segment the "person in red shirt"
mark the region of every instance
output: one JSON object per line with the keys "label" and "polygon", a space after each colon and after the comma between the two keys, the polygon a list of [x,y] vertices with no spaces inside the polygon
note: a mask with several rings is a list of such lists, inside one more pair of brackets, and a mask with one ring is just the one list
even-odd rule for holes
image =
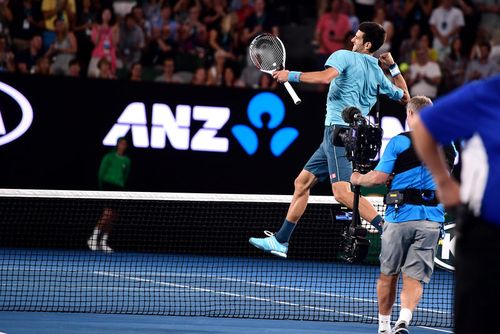
{"label": "person in red shirt", "polygon": [[332,0],[331,5],[331,9],[320,17],[316,26],[315,39],[319,46],[318,53],[318,62],[323,66],[329,56],[334,52],[344,47],[345,35],[351,31],[351,25],[348,16],[342,13],[342,0]]}

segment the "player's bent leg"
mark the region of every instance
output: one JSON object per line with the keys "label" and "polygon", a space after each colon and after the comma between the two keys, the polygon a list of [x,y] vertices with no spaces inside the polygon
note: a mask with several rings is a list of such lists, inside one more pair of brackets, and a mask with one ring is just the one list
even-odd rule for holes
{"label": "player's bent leg", "polygon": [[[360,195],[359,204],[359,211],[361,218],[369,222],[381,233],[383,220],[376,210],[372,203],[364,197]],[[353,208],[354,198],[354,194],[351,190],[351,183],[343,181],[339,181],[332,184],[332,189],[335,199],[339,202],[345,205],[351,209]]]}
{"label": "player's bent leg", "polygon": [[307,206],[308,201],[310,193],[310,189],[316,184],[318,180],[316,176],[310,172],[306,170],[302,170],[299,175],[294,182],[294,194],[287,213],[286,219],[291,222],[297,223],[303,214]]}
{"label": "player's bent leg", "polygon": [[294,194],[285,220],[279,231],[275,235],[265,230],[266,238],[250,238],[249,241],[253,246],[266,252],[268,252],[274,255],[286,258],[288,249],[288,243],[291,236],[298,221],[305,211],[309,197],[310,190],[318,180],[310,171],[303,170],[296,179],[294,183]]}

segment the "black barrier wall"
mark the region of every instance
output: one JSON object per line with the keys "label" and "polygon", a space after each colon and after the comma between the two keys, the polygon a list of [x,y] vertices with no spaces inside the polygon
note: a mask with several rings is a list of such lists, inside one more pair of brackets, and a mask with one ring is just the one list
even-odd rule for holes
{"label": "black barrier wall", "polygon": [[[246,89],[229,89],[153,83],[13,75],[1,74],[0,82],[0,187],[15,188],[80,189],[97,189],[97,172],[101,157],[110,150],[117,137],[124,135],[130,140],[131,175],[128,186],[129,190],[148,191],[254,193],[287,194],[293,191],[293,180],[322,140],[326,93],[301,92],[302,104],[295,107],[284,89],[268,92]],[[405,114],[402,105],[382,98],[381,113],[386,125],[386,138],[401,132]],[[329,193],[328,184],[318,188],[314,193]],[[32,122],[30,118],[30,105],[32,109]]]}

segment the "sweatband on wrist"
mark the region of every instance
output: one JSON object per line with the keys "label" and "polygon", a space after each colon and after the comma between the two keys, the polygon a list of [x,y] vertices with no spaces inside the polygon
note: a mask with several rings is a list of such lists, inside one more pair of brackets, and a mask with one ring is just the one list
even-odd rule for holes
{"label": "sweatband on wrist", "polygon": [[288,81],[291,82],[297,83],[300,82],[300,77],[302,74],[302,72],[294,71],[290,71],[288,75]]}
{"label": "sweatband on wrist", "polygon": [[397,64],[395,63],[390,66],[389,65],[389,70],[391,75],[393,78],[400,74],[401,74],[401,73]]}

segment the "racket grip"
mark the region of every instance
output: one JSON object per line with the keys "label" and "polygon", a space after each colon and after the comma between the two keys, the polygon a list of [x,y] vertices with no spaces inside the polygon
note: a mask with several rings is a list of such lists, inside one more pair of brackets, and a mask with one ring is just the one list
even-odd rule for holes
{"label": "racket grip", "polygon": [[284,83],[284,85],[287,90],[289,94],[292,98],[296,106],[297,105],[301,103],[301,100],[289,82],[288,81]]}

